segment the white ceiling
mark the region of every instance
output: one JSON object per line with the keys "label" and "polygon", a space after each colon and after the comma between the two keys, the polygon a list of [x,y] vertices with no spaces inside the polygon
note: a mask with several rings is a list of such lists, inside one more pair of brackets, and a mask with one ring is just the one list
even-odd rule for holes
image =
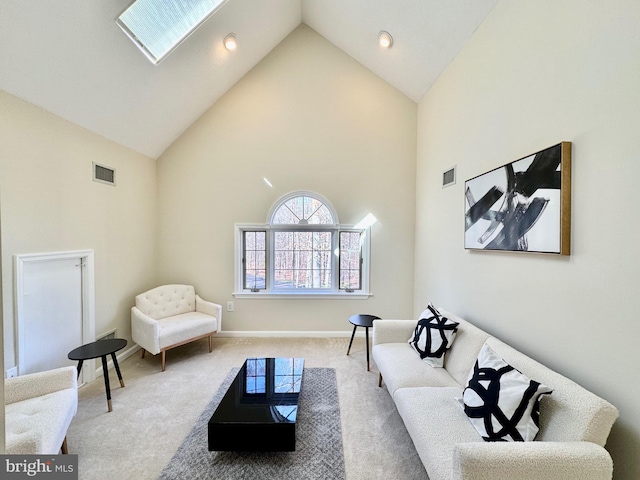
{"label": "white ceiling", "polygon": [[[152,65],[117,26],[113,20],[132,0],[2,0],[0,7],[0,88],[5,91],[116,142],[153,158],[157,157],[203,113],[302,22],[306,24],[417,103],[470,37],[498,0],[230,0],[188,39],[157,66]],[[377,37],[380,30],[390,31],[394,39],[393,48],[385,50],[378,46]],[[234,52],[225,51],[221,40],[231,31],[237,35],[238,49]]]}

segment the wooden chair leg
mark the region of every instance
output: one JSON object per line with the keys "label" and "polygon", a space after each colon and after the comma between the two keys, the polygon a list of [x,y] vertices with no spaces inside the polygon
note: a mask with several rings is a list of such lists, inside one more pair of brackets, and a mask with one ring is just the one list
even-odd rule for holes
{"label": "wooden chair leg", "polygon": [[66,435],[65,437],[62,444],[61,449],[62,454],[68,454],[68,448]]}
{"label": "wooden chair leg", "polygon": [[379,379],[378,386],[381,387],[382,387],[383,378],[382,377],[381,373],[379,373]]}
{"label": "wooden chair leg", "polygon": [[163,373],[165,371],[166,359],[166,350],[163,350],[161,353],[161,359],[162,369]]}
{"label": "wooden chair leg", "polygon": [[213,341],[212,343],[213,338],[213,334],[212,333],[209,337],[209,351],[211,354],[213,347]]}
{"label": "wooden chair leg", "polygon": [[143,347],[141,350],[142,350],[141,358],[145,358],[146,351]]}

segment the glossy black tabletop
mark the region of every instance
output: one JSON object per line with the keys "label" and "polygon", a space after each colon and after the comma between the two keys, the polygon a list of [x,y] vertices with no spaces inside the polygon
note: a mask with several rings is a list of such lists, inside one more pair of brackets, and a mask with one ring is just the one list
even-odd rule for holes
{"label": "glossy black tabletop", "polygon": [[304,358],[248,358],[231,384],[211,418],[208,425],[209,439],[209,450],[268,451],[291,451],[295,449],[295,425],[302,382],[304,362]]}
{"label": "glossy black tabletop", "polygon": [[249,358],[245,362],[211,419],[214,422],[245,422],[286,423],[295,422],[303,371],[304,359],[300,358]]}
{"label": "glossy black tabletop", "polygon": [[73,350],[68,355],[69,360],[86,360],[111,354],[123,348],[127,345],[127,340],[116,338],[114,339],[99,340],[79,347]]}

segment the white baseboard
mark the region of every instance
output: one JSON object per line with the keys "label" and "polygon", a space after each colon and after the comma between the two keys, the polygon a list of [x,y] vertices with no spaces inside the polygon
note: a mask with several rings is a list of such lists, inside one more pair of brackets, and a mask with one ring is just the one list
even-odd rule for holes
{"label": "white baseboard", "polygon": [[[221,337],[247,337],[270,338],[323,338],[342,337],[351,338],[352,330],[349,331],[220,331],[214,336]],[[141,349],[140,345],[134,344],[116,355],[119,364],[120,363]],[[95,374],[96,378],[103,375],[102,365],[98,358],[96,361],[96,369]],[[365,337],[365,333],[364,328],[356,330],[356,337]],[[112,360],[108,359],[107,366],[109,370],[114,368]],[[372,336],[372,332],[370,332],[370,337]]]}
{"label": "white baseboard", "polygon": [[[252,337],[267,338],[271,337],[276,338],[321,338],[344,337],[350,338],[353,330],[347,331],[225,331],[227,330],[218,332],[215,336],[220,337]],[[355,336],[360,336],[364,337],[365,333],[364,329],[358,329]],[[370,331],[370,336],[373,334]]]}

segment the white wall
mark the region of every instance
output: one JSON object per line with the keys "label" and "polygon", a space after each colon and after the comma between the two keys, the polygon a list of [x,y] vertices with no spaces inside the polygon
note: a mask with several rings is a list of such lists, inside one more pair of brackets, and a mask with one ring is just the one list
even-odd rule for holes
{"label": "white wall", "polygon": [[[634,0],[601,2],[535,0],[507,1],[501,1],[419,105],[418,138],[415,305],[414,312],[421,311],[427,299],[452,310],[602,396],[618,407],[621,413],[607,444],[615,461],[615,479],[637,479],[640,471],[640,317],[640,259],[637,242],[640,232],[637,202],[640,166],[640,3]],[[464,251],[464,180],[561,141],[573,142],[572,249],[571,257]],[[458,182],[454,187],[440,188],[442,171],[457,164]]]}
{"label": "white wall", "polygon": [[[223,330],[242,331],[349,331],[348,317],[355,313],[371,313],[383,316],[404,316],[412,314],[415,195],[416,126],[417,105],[306,26],[302,24],[184,133],[158,160],[159,232],[159,265],[161,282],[190,282],[203,297],[220,303],[235,300],[235,312],[223,312]],[[298,189],[314,191],[326,197],[336,209],[342,223],[355,223],[371,211],[380,221],[372,229],[372,263],[371,290],[375,295],[368,300],[268,300],[234,299],[234,223],[264,223],[271,205],[282,195]],[[275,185],[271,190],[261,178],[266,177]]]}
{"label": "white wall", "polygon": [[[13,255],[87,249],[95,250],[96,330],[97,335],[116,327],[119,336],[130,340],[130,308],[135,294],[152,286],[155,280],[156,180],[155,161],[118,145],[6,93],[0,90],[0,183],[2,230],[2,275],[4,307],[4,359],[6,369],[15,365],[15,333],[13,299]],[[92,181],[92,161],[115,168],[117,186],[113,187]]]}

